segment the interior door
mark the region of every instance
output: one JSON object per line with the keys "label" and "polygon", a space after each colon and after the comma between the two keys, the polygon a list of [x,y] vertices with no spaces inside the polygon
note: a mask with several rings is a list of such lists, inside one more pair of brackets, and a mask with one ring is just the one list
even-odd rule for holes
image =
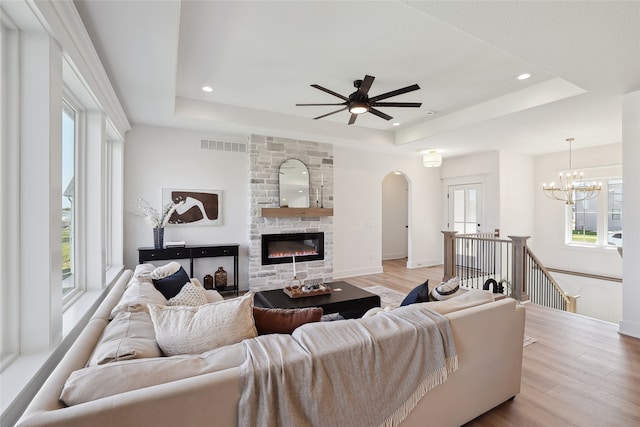
{"label": "interior door", "polygon": [[[481,199],[481,184],[476,184],[454,185],[448,187],[449,212],[448,217],[448,226],[449,230],[454,230],[461,234],[477,233],[481,231],[482,206]],[[464,277],[475,273],[480,270],[479,261],[481,254],[477,242],[472,240],[463,240],[456,248],[456,266],[457,271],[462,268]]]}
{"label": "interior door", "polygon": [[449,204],[448,215],[448,229],[458,231],[459,234],[464,234],[481,232],[482,204],[481,194],[482,186],[479,182],[474,184],[454,185],[448,186],[448,200]]}

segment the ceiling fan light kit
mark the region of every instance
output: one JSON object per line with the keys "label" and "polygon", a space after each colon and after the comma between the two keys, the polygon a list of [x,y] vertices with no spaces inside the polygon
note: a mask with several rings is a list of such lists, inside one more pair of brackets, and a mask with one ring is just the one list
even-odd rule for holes
{"label": "ceiling fan light kit", "polygon": [[369,106],[364,102],[360,101],[353,101],[349,103],[349,112],[353,114],[361,114],[366,112],[369,110]]}
{"label": "ceiling fan light kit", "polygon": [[353,84],[356,90],[347,97],[317,84],[310,85],[317,89],[332,95],[344,101],[340,103],[320,103],[296,104],[296,106],[342,106],[342,108],[322,115],[314,118],[315,120],[346,110],[351,114],[348,124],[350,125],[354,123],[358,115],[368,112],[386,120],[391,120],[393,117],[373,107],[406,107],[419,108],[423,103],[409,102],[379,102],[382,100],[420,89],[420,87],[416,84],[375,96],[370,98],[368,94],[375,77],[366,74],[363,80],[355,80]]}

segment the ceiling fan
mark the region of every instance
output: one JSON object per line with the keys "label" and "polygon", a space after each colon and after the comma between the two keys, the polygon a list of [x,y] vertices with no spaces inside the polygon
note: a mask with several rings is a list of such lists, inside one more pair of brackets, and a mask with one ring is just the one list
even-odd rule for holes
{"label": "ceiling fan", "polygon": [[344,102],[338,103],[324,103],[302,104],[296,104],[296,106],[321,106],[340,105],[344,107],[329,113],[313,118],[318,119],[346,110],[352,113],[348,123],[350,125],[356,121],[358,115],[364,113],[369,112],[386,120],[390,120],[394,118],[373,107],[410,107],[419,108],[423,103],[409,102],[379,102],[379,101],[392,97],[420,89],[420,87],[416,84],[369,98],[368,93],[375,78],[374,76],[366,75],[363,80],[356,80],[352,83],[357,90],[347,97],[316,84],[310,86],[325,92],[344,100]]}

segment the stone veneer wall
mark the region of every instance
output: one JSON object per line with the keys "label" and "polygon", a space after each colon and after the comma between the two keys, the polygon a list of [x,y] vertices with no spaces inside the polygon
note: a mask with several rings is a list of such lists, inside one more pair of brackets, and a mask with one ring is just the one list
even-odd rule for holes
{"label": "stone veneer wall", "polygon": [[249,289],[255,291],[285,287],[293,277],[293,264],[262,265],[261,256],[261,234],[310,232],[324,232],[325,251],[323,260],[296,263],[297,278],[303,281],[307,279],[323,279],[326,283],[333,280],[333,217],[290,218],[286,217],[266,218],[261,216],[261,209],[279,207],[279,198],[278,175],[280,165],[287,159],[298,159],[307,166],[310,177],[310,198],[315,208],[316,190],[320,188],[321,177],[324,176],[324,208],[333,208],[333,146],[329,144],[257,135],[253,135],[249,144],[250,204]]}

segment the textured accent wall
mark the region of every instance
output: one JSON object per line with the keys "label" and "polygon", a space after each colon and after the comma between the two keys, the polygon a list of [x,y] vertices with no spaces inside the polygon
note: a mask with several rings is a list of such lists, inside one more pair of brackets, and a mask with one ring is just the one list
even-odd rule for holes
{"label": "textured accent wall", "polygon": [[261,216],[262,207],[272,208],[279,207],[278,171],[282,162],[288,159],[298,159],[308,167],[310,182],[310,198],[315,208],[316,193],[320,186],[323,177],[324,208],[333,208],[333,146],[328,144],[258,135],[252,135],[249,147],[249,194],[250,211],[249,226],[249,289],[255,291],[285,287],[293,276],[292,264],[261,265],[261,234],[312,232],[324,232],[325,246],[325,260],[296,263],[297,278],[303,281],[307,279],[322,279],[326,282],[333,281],[333,217],[287,218],[283,217],[267,218]]}

